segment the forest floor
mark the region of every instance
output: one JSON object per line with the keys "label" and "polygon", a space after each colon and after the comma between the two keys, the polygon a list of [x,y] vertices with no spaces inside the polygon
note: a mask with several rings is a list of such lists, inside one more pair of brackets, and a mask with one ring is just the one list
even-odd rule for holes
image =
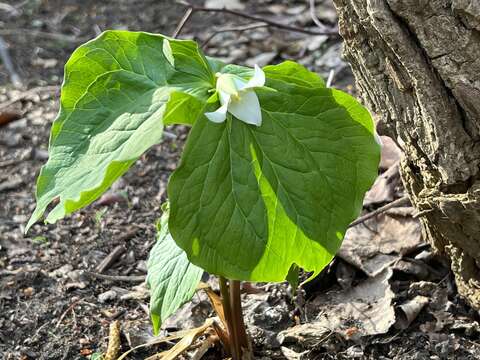
{"label": "forest floor", "polygon": [[[92,359],[107,348],[110,322],[118,320],[121,326],[122,352],[153,339],[148,313],[148,292],[140,278],[145,275],[148,253],[155,240],[155,223],[161,214],[161,205],[166,199],[167,178],[175,168],[188,130],[179,126],[168,129],[170,136],[147,152],[109,192],[89,207],[53,225],[37,224],[24,236],[24,227],[34,207],[35,180],[41,166],[46,161],[50,126],[58,109],[58,91],[63,75],[63,65],[75,47],[106,29],[126,29],[172,34],[186,8],[171,1],[85,0],[29,0],[0,2],[0,36],[4,39],[19,81],[15,88],[5,64],[0,64],[0,359]],[[422,241],[421,228],[414,209],[404,204],[350,229],[339,255],[319,277],[294,294],[287,284],[256,284],[244,287],[244,310],[256,357],[261,359],[480,359],[480,317],[458,295],[446,260],[438,256]],[[341,45],[339,37],[315,36],[267,27],[221,32],[210,38],[217,30],[248,25],[253,21],[219,13],[195,13],[179,37],[210,41],[203,47],[206,53],[226,61],[253,66],[293,59],[326,77],[333,71],[333,86],[354,93],[353,79],[348,66],[341,58]],[[304,28],[318,29],[312,20],[307,1],[272,1],[207,0],[207,6],[226,5],[238,10]],[[364,202],[366,213],[403,196],[398,169],[399,153],[393,142],[386,138],[382,162],[382,173]],[[201,325],[213,312],[206,296],[201,291],[163,326],[163,335]],[[337,19],[330,0],[317,0],[316,14],[329,27],[335,26]],[[145,347],[130,354],[128,359],[144,359],[172,345],[165,343]],[[92,278],[88,271],[98,271],[100,263],[106,275],[136,276],[127,281]],[[217,346],[209,350],[205,358],[222,359],[221,348]],[[112,252],[118,255],[105,267],[105,260]],[[206,275],[203,279],[216,289],[215,280]]]}

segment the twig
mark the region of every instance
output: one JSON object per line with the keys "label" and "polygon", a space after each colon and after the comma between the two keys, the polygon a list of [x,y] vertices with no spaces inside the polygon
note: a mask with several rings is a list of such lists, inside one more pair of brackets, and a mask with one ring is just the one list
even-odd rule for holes
{"label": "twig", "polygon": [[73,308],[77,306],[81,301],[81,299],[77,299],[79,300],[74,301],[62,314],[56,324],[55,329],[58,328],[61,323],[65,317],[69,312],[73,310]]}
{"label": "twig", "polygon": [[42,31],[27,29],[0,29],[0,35],[6,35],[4,36],[15,35],[25,35],[35,37],[40,37],[53,40],[68,42],[76,43],[85,41],[89,39],[89,37],[77,37],[72,35],[68,35],[53,33],[46,32]]}
{"label": "twig", "polygon": [[209,335],[201,345],[192,355],[191,360],[200,360],[207,351],[211,348],[213,344],[219,340],[219,337],[214,335]]}
{"label": "twig", "polygon": [[126,248],[124,244],[115,247],[100,263],[96,268],[97,273],[102,273],[109,269],[118,258],[126,252]]}
{"label": "twig", "polygon": [[21,113],[17,112],[14,112],[8,111],[6,112],[0,112],[0,127],[7,125],[12,122],[18,120],[22,118],[22,117]]}
{"label": "twig", "polygon": [[404,197],[398,199],[386,205],[375,210],[360,217],[354,221],[348,226],[349,228],[364,222],[369,219],[374,217],[392,208],[410,204],[410,201],[408,196],[404,196]]}
{"label": "twig", "polygon": [[7,191],[15,190],[16,189],[22,185],[24,184],[24,180],[20,178],[14,178],[14,179],[3,181],[5,182],[0,183],[0,192]]}
{"label": "twig", "polygon": [[[96,270],[98,273],[102,273],[109,269],[116,260],[122,255],[126,252],[125,243],[117,246],[103,259],[99,265],[97,265]],[[136,235],[138,231],[138,227],[133,227],[124,233],[123,235],[119,236],[118,241],[122,243],[132,238]]]}
{"label": "twig", "polygon": [[17,97],[6,102],[0,105],[0,111],[1,111],[17,102],[27,98],[31,95],[35,94],[42,91],[49,92],[57,91],[59,90],[59,86],[55,85],[51,86],[45,86],[35,87],[22,93],[22,94]]}
{"label": "twig", "polygon": [[270,26],[290,31],[295,32],[303,33],[311,35],[324,35],[339,36],[337,29],[329,29],[321,31],[315,31],[276,22],[271,20],[265,19],[262,17],[253,15],[240,11],[223,8],[209,8],[205,7],[197,6],[185,1],[179,1],[179,3],[186,6],[192,10],[192,12],[204,12],[223,13],[232,15],[252,20],[254,21],[266,23]]}
{"label": "twig", "polygon": [[329,73],[329,75],[326,83],[326,87],[329,88],[331,87],[335,73],[334,69],[331,69]]}
{"label": "twig", "polygon": [[254,23],[242,26],[231,27],[227,28],[222,28],[215,30],[214,31],[209,37],[202,42],[201,47],[202,48],[203,48],[217,35],[221,33],[228,32],[241,32],[253,29],[270,26],[266,23],[262,22],[258,23]]}
{"label": "twig", "polygon": [[316,14],[315,4],[315,0],[309,0],[309,7],[310,15],[313,21],[319,28],[323,30],[327,28],[326,27],[318,18]]}
{"label": "twig", "polygon": [[0,3],[0,11],[4,11],[8,13],[12,16],[18,16],[19,14],[19,12],[17,8],[11,5],[1,2]]}
{"label": "twig", "polygon": [[109,275],[101,274],[93,272],[86,271],[85,274],[95,278],[111,281],[135,282],[141,282],[145,281],[146,277],[144,275],[134,276]]}
{"label": "twig", "polygon": [[3,39],[4,38],[0,37],[0,58],[10,76],[10,79],[12,83],[15,87],[21,87],[22,85],[22,81],[18,73],[16,72],[12,62],[9,54],[7,45]]}
{"label": "twig", "polygon": [[415,213],[414,213],[412,217],[414,218],[418,218],[426,215],[427,214],[431,213],[432,212],[436,210],[432,209],[424,209],[426,210],[419,211]]}
{"label": "twig", "polygon": [[193,13],[193,9],[192,7],[188,7],[184,15],[177,26],[173,34],[172,33],[172,38],[177,38],[180,33],[185,25],[186,23],[190,18]]}

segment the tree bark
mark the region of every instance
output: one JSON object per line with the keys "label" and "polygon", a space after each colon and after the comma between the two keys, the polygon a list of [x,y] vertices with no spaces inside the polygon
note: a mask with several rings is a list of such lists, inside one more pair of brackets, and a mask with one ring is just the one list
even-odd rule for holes
{"label": "tree bark", "polygon": [[377,120],[380,132],[397,140],[405,155],[401,165],[402,178],[412,202],[420,213],[424,235],[436,250],[450,257],[459,293],[476,309],[480,309],[480,90],[480,0],[334,0],[339,16],[340,32],[345,41],[344,54],[352,66],[360,96]]}

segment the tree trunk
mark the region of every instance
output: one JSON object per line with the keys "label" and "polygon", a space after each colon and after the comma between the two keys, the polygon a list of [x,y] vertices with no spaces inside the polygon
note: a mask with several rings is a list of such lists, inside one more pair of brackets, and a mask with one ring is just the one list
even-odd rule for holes
{"label": "tree trunk", "polygon": [[480,66],[480,0],[334,0],[339,16],[339,29],[345,41],[344,54],[352,66],[361,98],[379,123],[379,132],[396,139],[405,154],[401,167],[403,181],[413,204],[420,213],[425,238],[440,252],[449,256],[459,292],[475,309],[480,309]]}

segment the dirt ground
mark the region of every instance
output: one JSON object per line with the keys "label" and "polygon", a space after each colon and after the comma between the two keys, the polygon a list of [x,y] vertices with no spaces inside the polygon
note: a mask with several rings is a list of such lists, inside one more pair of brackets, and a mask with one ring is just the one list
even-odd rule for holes
{"label": "dirt ground", "polygon": [[[5,64],[0,64],[0,116],[7,114],[16,120],[0,126],[0,359],[87,359],[106,350],[110,322],[119,319],[122,329],[122,352],[144,343],[153,337],[148,315],[148,292],[140,281],[123,281],[94,278],[86,271],[93,271],[117,247],[123,254],[105,270],[106,275],[145,276],[148,253],[155,240],[155,223],[161,214],[161,205],[166,199],[166,182],[177,163],[188,130],[182,126],[168,129],[170,136],[147,152],[112,190],[89,207],[53,225],[37,224],[24,236],[24,227],[34,207],[35,178],[46,159],[50,126],[58,109],[58,88],[63,78],[63,65],[77,45],[106,29],[126,29],[172,34],[186,8],[169,0],[128,1],[21,0],[0,2],[0,35],[6,44],[21,85],[15,88]],[[421,239],[420,228],[408,206],[361,225],[350,233],[348,242],[337,259],[318,277],[294,295],[286,283],[245,288],[244,308],[257,359],[480,359],[479,315],[459,298],[445,260],[437,257]],[[229,62],[263,65],[293,59],[326,76],[333,70],[333,85],[354,93],[352,73],[340,57],[340,43],[337,37],[314,36],[265,27],[250,30],[218,33],[204,47],[206,53]],[[255,1],[243,2],[230,0],[223,3],[245,12],[306,28],[316,29],[305,1]],[[245,19],[221,14],[195,13],[180,36],[205,41],[215,30],[252,23]],[[403,195],[395,167],[398,155],[389,153],[377,189],[364,204],[367,212]],[[200,325],[213,312],[206,298],[200,293],[164,326],[164,333]],[[330,2],[318,0],[317,15],[327,26],[335,26],[336,16]],[[163,344],[146,347],[130,354],[128,359],[144,359],[172,345]],[[372,233],[382,245],[365,255]],[[205,357],[211,359],[222,359],[220,347],[213,347]],[[215,286],[215,281],[206,275],[204,280]],[[406,246],[385,245],[386,240]],[[349,307],[354,303],[360,306],[357,312]],[[223,2],[209,0],[210,7]]]}

